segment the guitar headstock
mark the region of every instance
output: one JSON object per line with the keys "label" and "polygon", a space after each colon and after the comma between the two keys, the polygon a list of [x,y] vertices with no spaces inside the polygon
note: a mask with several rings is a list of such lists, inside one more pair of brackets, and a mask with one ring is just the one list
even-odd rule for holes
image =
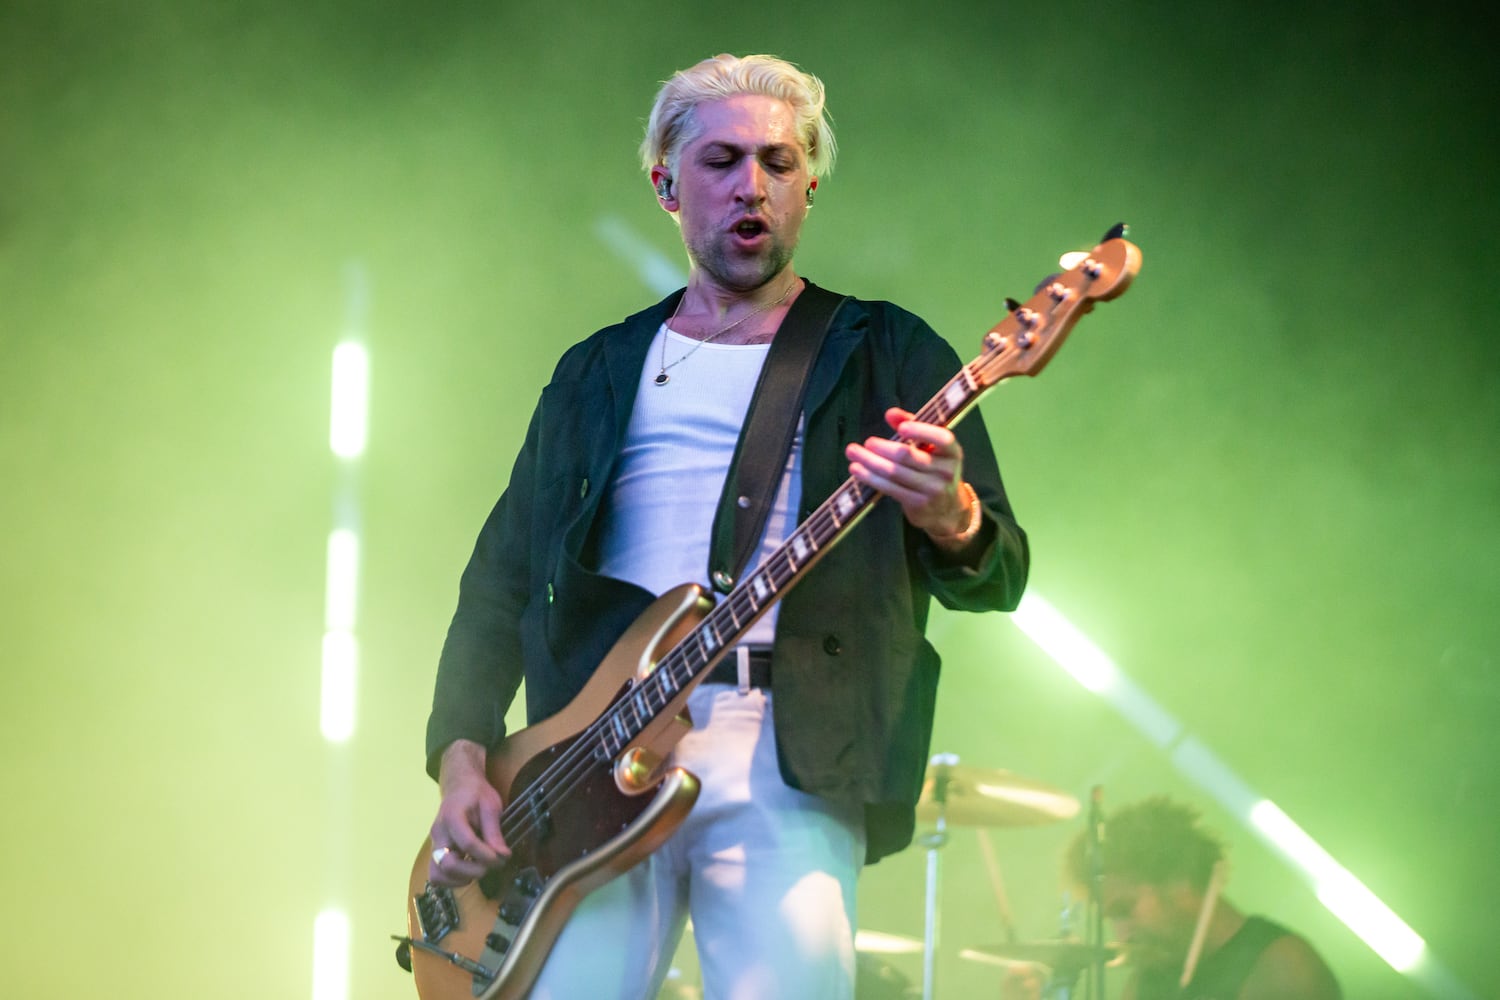
{"label": "guitar headstock", "polygon": [[984,336],[984,353],[968,368],[985,387],[1014,375],[1035,375],[1046,365],[1077,321],[1091,310],[1096,302],[1112,299],[1123,293],[1139,270],[1142,258],[1139,248],[1123,238],[1124,225],[1114,226],[1103,240],[1070,269],[1043,282],[1032,297],[1023,304],[1012,303],[1008,315]]}

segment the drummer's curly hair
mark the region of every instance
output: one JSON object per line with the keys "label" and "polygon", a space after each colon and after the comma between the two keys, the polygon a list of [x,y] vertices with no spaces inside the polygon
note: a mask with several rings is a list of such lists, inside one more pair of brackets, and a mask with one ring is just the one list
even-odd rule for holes
{"label": "drummer's curly hair", "polygon": [[[1137,882],[1159,886],[1184,881],[1200,892],[1207,888],[1215,865],[1225,857],[1225,846],[1217,836],[1203,829],[1198,809],[1163,796],[1155,796],[1121,808],[1106,818],[1103,840],[1102,874],[1122,876]],[[1075,837],[1068,850],[1066,862],[1069,874],[1082,886],[1088,886],[1092,874],[1088,832],[1084,831]]]}

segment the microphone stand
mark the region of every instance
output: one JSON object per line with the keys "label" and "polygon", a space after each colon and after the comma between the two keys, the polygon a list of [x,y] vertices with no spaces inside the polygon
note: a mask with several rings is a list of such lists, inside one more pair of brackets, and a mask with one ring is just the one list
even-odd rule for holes
{"label": "microphone stand", "polygon": [[1087,842],[1091,882],[1087,907],[1086,944],[1096,956],[1090,967],[1088,1000],[1104,1000],[1104,975],[1106,960],[1103,956],[1104,939],[1102,898],[1103,892],[1103,847],[1105,836],[1101,805],[1102,799],[1102,786],[1094,785],[1091,792],[1087,831]]}

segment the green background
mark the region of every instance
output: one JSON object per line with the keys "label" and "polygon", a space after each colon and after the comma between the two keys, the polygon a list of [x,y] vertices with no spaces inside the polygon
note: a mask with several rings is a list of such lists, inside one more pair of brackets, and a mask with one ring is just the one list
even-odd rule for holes
{"label": "green background", "polygon": [[[10,1],[0,5],[0,516],[8,532],[0,565],[1,966],[9,997],[309,997],[313,917],[331,901],[351,909],[354,998],[414,997],[385,936],[402,928],[404,879],[436,802],[420,753],[432,671],[472,538],[503,482],[539,389],[564,346],[656,297],[599,232],[606,219],[681,262],[675,228],[656,207],[633,155],[657,80],[715,51],[775,51],[825,79],[843,153],[806,227],[799,270],[824,285],[899,302],[928,318],[967,359],[1004,305],[1123,218],[1146,259],[1131,292],[1085,319],[1046,374],[996,391],[982,407],[1034,554],[1033,586],[1097,641],[1135,681],[1396,910],[1468,990],[1492,996],[1496,804],[1500,363],[1490,299],[1496,226],[1494,73],[1478,28],[1458,12],[1396,4],[867,4],[726,8],[556,3]],[[934,748],[1115,804],[1160,791],[1197,801],[1234,849],[1231,897],[1300,928],[1327,955],[1352,997],[1420,996],[1319,905],[1304,882],[1118,715],[1047,661],[1003,616],[942,616],[932,626],[946,663]],[[371,444],[359,476],[364,539],[358,732],[347,748],[327,749],[317,727],[325,542],[339,479],[326,445],[329,358],[363,279],[372,362]],[[959,828],[944,853],[941,983],[947,997],[997,996],[997,973],[956,953],[1003,938],[974,828]],[[990,831],[1024,938],[1057,934],[1058,855],[1077,825]],[[867,872],[861,926],[920,938],[925,858],[914,848]],[[915,981],[921,964],[909,955],[891,962]]]}

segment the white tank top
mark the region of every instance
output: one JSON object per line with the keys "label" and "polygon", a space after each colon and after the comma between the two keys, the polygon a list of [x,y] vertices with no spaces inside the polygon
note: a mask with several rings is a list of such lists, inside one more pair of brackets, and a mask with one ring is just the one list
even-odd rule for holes
{"label": "white tank top", "polygon": [[[604,502],[601,538],[601,572],[634,583],[658,595],[680,584],[694,581],[712,589],[708,577],[709,543],[716,506],[769,345],[727,345],[699,342],[675,333],[663,324],[649,348],[616,472]],[[753,566],[779,546],[794,528],[800,493],[803,420],[799,425]],[[768,645],[773,641],[776,607],[749,631],[745,641]],[[659,386],[653,381],[660,372],[664,337],[669,382]]]}

